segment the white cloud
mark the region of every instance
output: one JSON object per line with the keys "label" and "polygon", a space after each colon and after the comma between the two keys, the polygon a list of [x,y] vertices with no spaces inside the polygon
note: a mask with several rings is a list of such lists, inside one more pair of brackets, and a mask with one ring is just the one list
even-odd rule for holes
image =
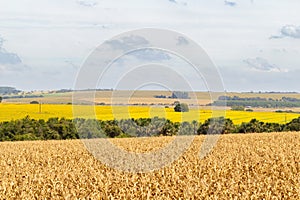
{"label": "white cloud", "polygon": [[185,6],[187,6],[188,5],[186,1],[170,0],[168,0],[169,2],[180,5]]}
{"label": "white cloud", "polygon": [[259,71],[272,72],[284,72],[280,68],[273,64],[270,64],[266,59],[259,57],[255,57],[257,58],[249,58],[243,61],[251,68]]}
{"label": "white cloud", "polygon": [[169,54],[165,52],[160,50],[150,49],[144,49],[136,51],[135,51],[130,55],[132,55],[136,58],[140,60],[152,62],[159,62],[164,60],[168,60],[172,58],[170,56]]}
{"label": "white cloud", "polygon": [[23,64],[21,58],[15,53],[8,52],[5,48],[3,48],[4,39],[1,36],[0,38],[0,71],[1,73],[14,72],[21,72],[27,69],[29,69],[29,67]]}
{"label": "white cloud", "polygon": [[236,2],[225,0],[224,2],[226,6],[229,6],[234,7],[238,4]]}
{"label": "white cloud", "polygon": [[181,46],[179,45],[188,45],[189,43],[187,39],[181,36],[177,38],[177,42],[178,40],[177,45]]}
{"label": "white cloud", "polygon": [[140,36],[132,35],[130,36],[121,38],[120,40],[112,40],[105,42],[109,45],[113,48],[113,49],[118,50],[126,51],[133,48],[138,48],[145,45],[149,45],[149,42],[144,38]]}
{"label": "white cloud", "polygon": [[21,63],[17,63],[19,64],[0,64],[0,73],[7,74],[23,73],[24,71],[29,70],[31,69],[27,66]]}
{"label": "white cloud", "polygon": [[280,35],[271,36],[271,39],[277,39],[287,37],[298,39],[300,39],[300,26],[290,25],[286,25],[282,27],[280,31]]}
{"label": "white cloud", "polygon": [[91,0],[78,0],[77,3],[82,6],[89,7],[93,7],[97,5],[99,3],[97,1]]}
{"label": "white cloud", "polygon": [[5,49],[0,49],[0,64],[4,64],[2,65],[9,64],[18,64],[22,62],[20,58],[17,54],[13,53],[6,52]]}

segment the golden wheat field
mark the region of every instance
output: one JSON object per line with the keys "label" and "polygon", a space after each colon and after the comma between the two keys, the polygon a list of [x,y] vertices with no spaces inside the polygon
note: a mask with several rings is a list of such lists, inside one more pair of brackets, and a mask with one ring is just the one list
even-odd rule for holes
{"label": "golden wheat field", "polygon": [[[1,152],[0,157],[0,199],[7,199],[299,199],[300,193],[300,133],[270,133],[268,134],[226,135],[222,135],[214,149],[206,158],[200,159],[198,154],[205,136],[197,136],[189,149],[177,160],[167,167],[147,173],[131,173],[123,172],[107,167],[89,154],[80,140],[68,141],[42,141],[20,142],[6,142],[0,143]],[[113,143],[128,151],[145,152],[152,151],[172,140],[172,137],[156,137],[158,138],[128,139],[110,139]]]}
{"label": "golden wheat field", "polygon": [[[189,113],[176,113],[172,107],[168,108],[155,106],[154,107],[148,106],[97,106],[93,107],[87,106],[70,105],[56,104],[43,104],[42,107],[41,114],[39,111],[39,105],[29,104],[4,104],[0,104],[0,121],[7,121],[24,118],[28,115],[34,119],[47,119],[53,117],[64,117],[70,119],[77,117],[97,117],[97,119],[106,120],[136,118],[146,118],[158,116],[159,117],[164,117],[174,122],[191,121],[196,120],[203,122],[209,118],[224,115],[228,118],[232,119],[235,124],[239,124],[243,122],[247,122],[254,118],[255,118],[261,121],[268,122],[285,123],[291,121],[291,120],[300,116],[300,114],[294,113],[277,113],[269,111],[251,112],[225,110],[216,110],[213,115],[211,110],[204,108],[197,109],[191,108]],[[95,112],[96,116],[88,116],[88,114],[91,109]],[[76,114],[72,114],[75,109]]]}

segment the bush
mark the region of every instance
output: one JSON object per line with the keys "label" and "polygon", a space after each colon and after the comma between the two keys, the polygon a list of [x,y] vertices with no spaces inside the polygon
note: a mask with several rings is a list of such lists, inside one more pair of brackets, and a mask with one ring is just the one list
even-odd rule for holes
{"label": "bush", "polygon": [[231,110],[236,111],[244,111],[245,109],[245,107],[243,106],[232,106]]}
{"label": "bush", "polygon": [[30,104],[39,104],[39,102],[37,101],[31,101]]}
{"label": "bush", "polygon": [[187,104],[185,103],[179,103],[175,105],[174,110],[176,112],[189,112],[189,108]]}

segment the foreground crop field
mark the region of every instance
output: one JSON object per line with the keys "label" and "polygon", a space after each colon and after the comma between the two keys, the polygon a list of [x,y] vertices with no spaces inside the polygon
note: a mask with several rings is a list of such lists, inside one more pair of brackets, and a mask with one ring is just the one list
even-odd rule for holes
{"label": "foreground crop field", "polygon": [[[270,133],[268,134],[229,135],[223,135],[210,155],[201,160],[198,155],[204,136],[198,136],[188,151],[170,166],[148,173],[125,173],[107,167],[92,157],[86,150],[80,141],[45,141],[0,143],[1,152],[0,157],[0,199],[90,199],[202,199],[206,198],[215,199],[299,199],[300,193],[300,133]],[[145,152],[154,150],[172,140],[171,136],[159,138],[129,139],[112,139],[111,141],[120,147],[129,151]]]}
{"label": "foreground crop field", "polygon": [[[74,106],[76,110],[76,117],[92,117],[86,115],[90,110],[94,111],[94,108],[98,119],[104,120],[121,119],[136,118],[163,117],[169,119],[174,122],[189,121],[197,120],[203,122],[207,119],[213,117],[221,116],[225,114],[225,111],[219,110],[215,111],[213,116],[211,110],[203,109],[195,109],[191,108],[189,113],[178,113],[174,112],[173,108],[165,108],[162,106],[158,107],[142,106],[113,106],[115,107],[107,106],[97,106],[93,107],[85,106]],[[52,117],[66,118],[71,119],[73,118],[73,109],[72,105],[46,104],[42,104],[42,112],[39,114],[39,105],[27,104],[0,104],[0,121],[7,121],[24,118],[28,115],[34,119],[48,119]],[[239,124],[243,122],[248,122],[254,118],[261,121],[266,122],[285,123],[290,121],[295,118],[299,118],[300,114],[294,113],[278,113],[267,111],[254,112],[234,111],[226,110],[226,118],[230,118],[235,124]]]}

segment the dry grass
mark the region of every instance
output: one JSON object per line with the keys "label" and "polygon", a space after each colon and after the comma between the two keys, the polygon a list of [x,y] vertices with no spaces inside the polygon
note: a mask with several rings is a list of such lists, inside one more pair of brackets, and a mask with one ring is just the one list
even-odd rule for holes
{"label": "dry grass", "polygon": [[[121,172],[108,168],[92,157],[85,149],[80,141],[45,141],[0,143],[1,154],[0,159],[0,199],[73,199],[77,198],[84,199],[189,199],[299,199],[300,193],[300,133],[273,133],[272,134],[226,135],[221,137],[217,145],[211,154],[203,160],[199,159],[198,155],[203,136],[197,137],[189,150],[178,160],[168,167],[149,173],[141,173],[137,174]],[[156,146],[162,146],[173,138],[164,138],[136,139],[113,139],[115,143],[131,151],[143,152],[155,149]]]}

